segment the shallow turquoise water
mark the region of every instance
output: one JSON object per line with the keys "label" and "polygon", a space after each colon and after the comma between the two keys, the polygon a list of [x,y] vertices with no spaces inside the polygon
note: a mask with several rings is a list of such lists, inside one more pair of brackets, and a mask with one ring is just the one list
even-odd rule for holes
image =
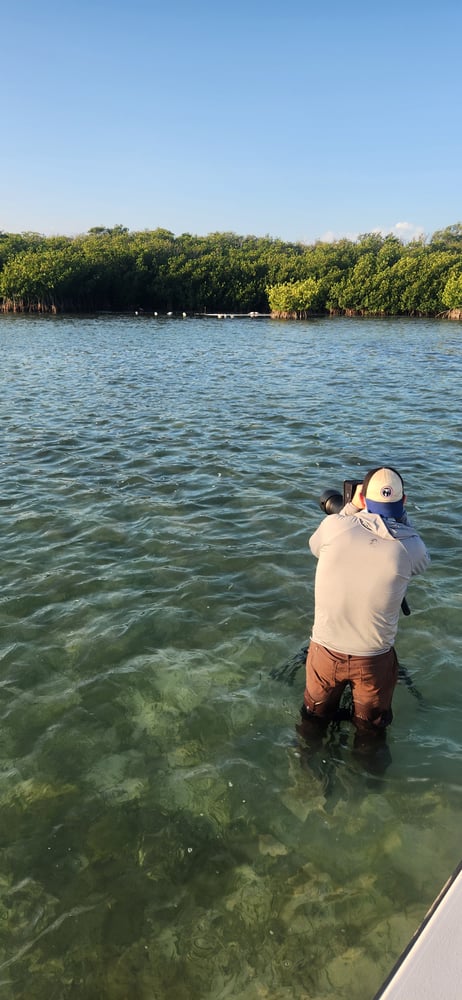
{"label": "shallow turquoise water", "polygon": [[[172,320],[107,316],[87,319],[2,317],[0,322],[2,466],[0,505],[2,562],[0,708],[0,981],[4,999],[140,1000],[370,1000],[460,857],[462,713],[460,681],[462,578],[460,562],[461,482],[460,398],[462,341],[461,325],[432,321],[329,320],[297,324],[256,321]],[[403,685],[397,689],[388,743],[392,763],[381,776],[355,750],[349,724],[344,722],[315,755],[307,755],[295,731],[303,690],[302,669],[292,687],[269,676],[307,641],[312,613],[314,565],[306,540],[318,522],[320,492],[381,461],[398,465],[406,480],[409,512],[431,550],[432,568],[408,588],[412,615],[401,622],[397,652],[424,698],[423,704]]]}

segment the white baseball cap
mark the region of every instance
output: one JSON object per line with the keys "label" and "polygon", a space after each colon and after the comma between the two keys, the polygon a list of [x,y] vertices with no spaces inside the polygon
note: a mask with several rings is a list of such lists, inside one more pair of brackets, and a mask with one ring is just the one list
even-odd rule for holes
{"label": "white baseball cap", "polygon": [[382,468],[373,474],[367,486],[366,498],[379,503],[393,503],[403,498],[403,484],[400,476],[395,472],[388,468]]}
{"label": "white baseball cap", "polygon": [[366,510],[371,513],[376,513],[382,516],[398,519],[403,516],[404,508],[404,496],[402,479],[395,471],[389,468],[384,467],[377,470],[371,477],[367,485],[365,498]]}

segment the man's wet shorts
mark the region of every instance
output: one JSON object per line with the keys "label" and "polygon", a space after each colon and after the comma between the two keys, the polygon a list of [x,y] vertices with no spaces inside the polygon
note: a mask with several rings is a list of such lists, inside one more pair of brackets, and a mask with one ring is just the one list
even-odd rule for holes
{"label": "man's wet shorts", "polygon": [[329,716],[337,710],[344,688],[350,683],[353,699],[355,720],[368,724],[383,726],[392,721],[391,705],[393,693],[398,677],[398,662],[394,648],[374,656],[352,656],[330,650],[311,640],[308,652],[306,667],[306,686],[304,702],[308,710],[320,716]]}

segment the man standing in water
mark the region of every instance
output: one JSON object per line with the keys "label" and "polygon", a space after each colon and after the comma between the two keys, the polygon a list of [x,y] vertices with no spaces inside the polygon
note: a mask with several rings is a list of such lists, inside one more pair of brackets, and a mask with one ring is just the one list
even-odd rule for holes
{"label": "man standing in water", "polygon": [[404,506],[406,499],[401,475],[393,468],[372,469],[357,488],[351,503],[346,504],[340,512],[326,517],[309,540],[310,549],[318,561],[315,582],[315,616],[306,664],[306,686],[301,714],[304,721],[331,720],[336,714],[344,688],[350,684],[353,702],[352,720],[360,733],[383,733],[392,720],[392,698],[398,675],[398,663],[394,647],[401,604],[412,576],[425,571],[430,561],[425,545],[408,520]]}

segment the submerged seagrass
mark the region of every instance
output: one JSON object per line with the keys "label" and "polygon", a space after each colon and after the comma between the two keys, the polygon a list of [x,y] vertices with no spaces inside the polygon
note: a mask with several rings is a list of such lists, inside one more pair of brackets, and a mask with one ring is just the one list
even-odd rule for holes
{"label": "submerged seagrass", "polygon": [[[462,348],[455,325],[427,321],[272,324],[268,321],[182,322],[111,317],[83,320],[2,317],[3,383],[0,411],[3,433],[3,486],[0,507],[3,564],[0,726],[0,955],[2,998],[41,1000],[54,995],[82,1000],[192,1000],[369,1000],[459,858],[461,723],[458,689],[461,593],[458,409]],[[302,744],[295,729],[303,691],[303,670],[294,671],[293,686],[277,683],[270,672],[292,659],[308,639],[312,610],[314,566],[305,542],[319,519],[318,496],[377,460],[392,461],[405,474],[409,508],[433,556],[432,570],[410,588],[411,617],[401,621],[398,651],[426,704],[400,684],[388,742],[392,763],[379,774],[355,748],[349,722],[341,722],[317,750]]]}

